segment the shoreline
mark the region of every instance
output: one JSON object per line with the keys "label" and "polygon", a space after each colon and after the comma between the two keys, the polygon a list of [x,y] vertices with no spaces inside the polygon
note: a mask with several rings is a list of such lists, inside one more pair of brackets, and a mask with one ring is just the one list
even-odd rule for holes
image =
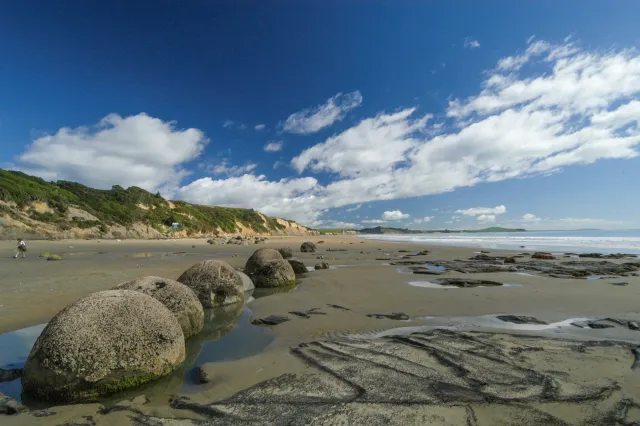
{"label": "shoreline", "polygon": [[[261,247],[291,247],[296,258],[311,266],[318,262],[318,255],[335,268],[311,272],[300,276],[295,290],[256,299],[245,305],[254,319],[272,315],[288,315],[290,321],[269,328],[274,339],[257,354],[237,359],[203,363],[200,367],[213,379],[209,384],[188,387],[186,395],[195,405],[224,400],[261,382],[286,374],[303,375],[309,373],[309,365],[291,350],[302,345],[357,337],[383,339],[378,333],[407,326],[445,328],[456,331],[506,333],[510,336],[532,334],[537,332],[515,329],[505,324],[504,329],[487,327],[482,316],[504,314],[531,316],[549,323],[575,318],[626,318],[636,320],[640,294],[635,290],[640,284],[640,277],[623,277],[629,285],[622,287],[612,286],[620,277],[595,280],[564,279],[505,272],[463,274],[452,270],[442,276],[491,280],[521,285],[510,287],[445,288],[425,288],[409,285],[409,281],[427,281],[436,277],[402,272],[388,263],[415,252],[417,247],[431,250],[427,256],[416,258],[426,261],[449,261],[473,257],[479,249],[403,242],[370,240],[349,236],[272,237],[266,245],[208,245],[205,240],[179,240],[59,241],[31,245],[26,261],[0,258],[0,267],[9,272],[0,280],[0,290],[3,295],[0,310],[0,333],[47,321],[61,309],[86,294],[110,288],[125,280],[147,275],[155,275],[174,279],[192,264],[205,259],[216,258],[228,262],[235,268],[242,267],[252,252]],[[582,335],[585,339],[634,340],[633,333],[621,329],[581,330],[569,328],[558,331],[551,330],[542,334],[574,339]],[[150,387],[144,390],[149,400],[144,409],[171,417],[184,416],[184,410],[177,410],[167,405],[168,392]],[[410,322],[371,318],[369,314],[389,314],[400,311],[412,318]],[[49,262],[34,256],[39,250],[63,253],[63,261]],[[317,253],[300,253],[299,246],[302,241],[320,242]],[[67,416],[94,410],[70,405],[58,411]],[[318,309],[325,314],[302,319],[289,312]],[[490,256],[514,255],[520,250],[491,250]],[[13,247],[0,242],[0,256],[6,256]],[[186,389],[173,383],[173,391]],[[338,305],[349,310],[334,308],[329,305]],[[42,419],[42,423],[24,424],[53,424]],[[626,260],[611,260],[618,264]]]}

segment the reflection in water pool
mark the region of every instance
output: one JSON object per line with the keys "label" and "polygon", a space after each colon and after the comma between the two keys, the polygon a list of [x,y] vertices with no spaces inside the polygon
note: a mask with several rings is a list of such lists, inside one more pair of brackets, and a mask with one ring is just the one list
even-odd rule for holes
{"label": "reflection in water pool", "polygon": [[[202,332],[186,341],[186,359],[180,368],[170,375],[133,390],[126,391],[110,397],[100,402],[108,405],[143,394],[151,398],[164,397],[197,390],[198,386],[195,379],[195,367],[206,362],[228,361],[254,355],[265,349],[274,339],[273,333],[266,327],[261,327],[250,324],[251,311],[244,305],[231,305],[224,307],[205,310],[205,325]],[[35,341],[47,324],[35,326],[0,335],[0,369],[22,368]],[[0,383],[0,393],[16,399],[31,407],[43,407],[40,403],[21,398],[21,379]],[[244,299],[249,301],[252,296],[257,298],[277,292],[272,290],[256,289],[256,293],[247,292]]]}

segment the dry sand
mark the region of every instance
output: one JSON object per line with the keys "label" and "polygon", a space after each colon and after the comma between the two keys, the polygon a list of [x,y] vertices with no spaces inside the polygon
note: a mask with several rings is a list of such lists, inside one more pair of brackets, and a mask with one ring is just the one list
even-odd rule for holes
{"label": "dry sand", "polygon": [[[289,316],[292,320],[271,328],[277,337],[264,353],[230,362],[204,364],[203,369],[215,379],[198,393],[189,395],[193,401],[201,403],[228,397],[241,390],[282,374],[310,372],[310,366],[291,354],[290,349],[302,343],[340,337],[355,333],[364,335],[392,328],[426,323],[420,320],[408,322],[369,318],[366,314],[402,312],[412,317],[463,317],[505,313],[532,316],[550,323],[576,317],[615,317],[638,318],[640,277],[624,277],[629,286],[620,287],[610,285],[622,279],[576,280],[537,277],[510,273],[472,274],[474,278],[521,284],[515,287],[448,289],[422,288],[408,285],[408,281],[428,281],[430,276],[401,273],[380,258],[396,259],[404,255],[399,250],[419,251],[427,248],[432,251],[425,260],[448,260],[473,256],[479,249],[362,240],[355,237],[314,236],[310,237],[272,237],[267,247],[292,247],[296,258],[311,266],[320,261],[316,257],[320,255],[336,269],[313,271],[300,279],[296,290],[254,300],[249,306],[253,316],[258,318],[273,314]],[[12,259],[14,242],[0,241],[0,333],[45,322],[66,305],[90,293],[110,288],[123,281],[146,275],[154,275],[175,279],[192,264],[200,260],[214,258],[225,260],[235,267],[242,267],[254,249],[264,246],[209,245],[203,240],[121,241],[28,241],[28,259]],[[185,410],[174,410],[166,406],[166,395],[161,395],[146,406],[145,413],[161,416],[185,416]],[[326,240],[318,248],[318,253],[299,253],[299,245],[306,241]],[[290,315],[290,311],[303,311],[318,308],[327,315],[314,315],[308,319]],[[47,261],[37,257],[40,252],[63,254],[63,261]],[[616,331],[598,330],[598,338],[614,338]],[[36,424],[54,424],[53,417],[40,419],[28,418]],[[123,413],[113,413],[106,424],[118,417],[127,418]],[[80,414],[93,410],[74,407]],[[465,276],[450,271],[446,277]],[[329,308],[328,304],[339,305],[348,309]],[[493,250],[492,254],[516,254]],[[65,416],[69,417],[71,408],[64,408]],[[348,251],[327,251],[327,249],[344,249]],[[11,420],[20,424],[19,416]]]}

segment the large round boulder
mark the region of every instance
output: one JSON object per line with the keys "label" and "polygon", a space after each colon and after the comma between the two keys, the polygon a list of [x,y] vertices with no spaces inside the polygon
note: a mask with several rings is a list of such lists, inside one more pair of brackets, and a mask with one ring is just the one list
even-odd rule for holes
{"label": "large round boulder", "polygon": [[294,271],[295,274],[300,274],[309,272],[307,268],[304,263],[298,260],[290,259],[286,260],[288,261]]}
{"label": "large round boulder", "polygon": [[293,269],[289,262],[283,259],[269,261],[263,264],[252,275],[256,288],[270,288],[288,286],[295,286],[295,274]]}
{"label": "large round boulder", "polygon": [[174,280],[152,276],[145,276],[118,285],[113,289],[134,290],[148,295],[159,301],[171,311],[178,321],[183,332],[185,340],[200,332],[204,325],[204,313],[201,302],[192,290],[183,284]]}
{"label": "large round boulder", "polygon": [[314,243],[310,242],[303,242],[301,246],[301,252],[310,252],[312,253],[316,251],[316,246]]}
{"label": "large round boulder", "polygon": [[185,360],[185,339],[177,319],[161,302],[143,293],[129,290],[108,290],[92,294],[66,307],[49,322],[35,343],[26,362],[22,378],[23,393],[35,399],[56,402],[73,402],[95,399],[100,396],[135,387],[170,373]]}
{"label": "large round boulder", "polygon": [[244,292],[254,290],[255,286],[253,282],[249,276],[244,273],[240,271],[236,271],[240,276],[242,280],[243,284],[243,288]]}
{"label": "large round boulder", "polygon": [[244,292],[242,279],[238,273],[227,263],[219,260],[207,260],[196,264],[189,268],[179,277],[177,281],[187,286],[193,290],[198,297],[204,308],[211,308],[236,303],[242,303],[244,300]]}
{"label": "large round boulder", "polygon": [[246,261],[244,272],[251,277],[255,272],[259,268],[266,263],[273,260],[283,260],[282,256],[278,250],[271,248],[262,248],[255,251],[250,258]]}
{"label": "large round boulder", "polygon": [[282,256],[285,259],[289,259],[293,257],[293,253],[290,247],[285,247],[283,248],[279,248],[278,251]]}

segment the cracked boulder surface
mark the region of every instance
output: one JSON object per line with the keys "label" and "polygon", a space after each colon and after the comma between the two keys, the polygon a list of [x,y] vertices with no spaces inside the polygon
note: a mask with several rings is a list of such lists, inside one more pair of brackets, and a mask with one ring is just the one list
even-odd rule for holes
{"label": "cracked boulder surface", "polygon": [[[173,418],[143,408],[126,408],[130,424],[139,425],[310,425],[489,425],[633,425],[640,421],[637,386],[630,383],[636,358],[635,345],[621,342],[561,340],[528,335],[435,330],[426,332],[372,339],[340,338],[303,344],[291,349],[291,354],[306,363],[309,368],[304,373],[283,375],[261,382],[226,399],[197,404],[187,397],[176,398],[171,403]],[[110,414],[107,410],[101,421],[108,422]]]}

